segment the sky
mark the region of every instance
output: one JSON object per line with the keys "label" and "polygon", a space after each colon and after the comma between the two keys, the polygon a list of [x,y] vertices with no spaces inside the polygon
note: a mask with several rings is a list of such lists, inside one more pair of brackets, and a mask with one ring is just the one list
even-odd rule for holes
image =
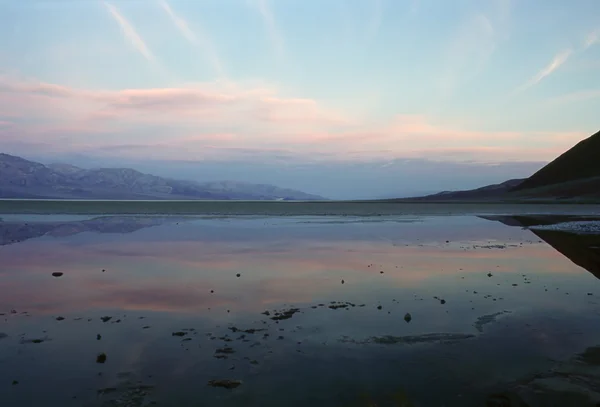
{"label": "sky", "polygon": [[337,199],[390,197],[476,187],[519,177],[526,177],[581,140],[600,130],[600,0],[201,0],[0,0],[0,151],[47,163],[66,162],[85,167],[131,167],[158,175],[201,181],[224,180],[275,184]]}

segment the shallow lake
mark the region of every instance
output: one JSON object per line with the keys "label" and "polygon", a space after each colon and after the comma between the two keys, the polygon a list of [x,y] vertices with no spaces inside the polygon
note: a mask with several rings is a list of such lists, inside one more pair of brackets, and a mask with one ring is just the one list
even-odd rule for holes
{"label": "shallow lake", "polygon": [[[256,216],[10,216],[0,223],[0,399],[3,406],[419,406],[595,405],[593,387],[563,380],[573,368],[582,377],[595,381],[600,337],[600,238],[524,228],[544,221],[508,216],[385,216],[381,217],[325,216],[270,217]],[[559,396],[552,391],[563,385]]]}

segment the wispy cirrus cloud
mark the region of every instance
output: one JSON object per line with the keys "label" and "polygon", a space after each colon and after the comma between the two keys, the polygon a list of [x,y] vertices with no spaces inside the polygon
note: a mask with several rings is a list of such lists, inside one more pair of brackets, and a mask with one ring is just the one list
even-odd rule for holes
{"label": "wispy cirrus cloud", "polygon": [[536,85],[559,69],[562,66],[577,52],[583,52],[594,45],[600,42],[600,28],[597,28],[589,33],[584,39],[582,48],[576,50],[572,48],[568,48],[563,50],[554,56],[550,63],[538,72],[527,82],[516,89],[513,93],[518,93],[527,90],[527,89]]}
{"label": "wispy cirrus cloud", "polygon": [[463,83],[477,75],[484,68],[495,49],[497,40],[495,30],[491,21],[485,14],[476,14],[471,16],[461,25],[456,33],[449,43],[444,56],[445,62],[445,71],[441,79],[441,86],[443,95],[447,96]]}
{"label": "wispy cirrus cloud", "polygon": [[[221,77],[225,77],[225,74],[221,60],[218,55],[212,42],[205,33],[201,32],[197,34],[191,29],[187,21],[173,10],[167,0],[159,0],[158,3],[175,25],[182,35],[191,44],[200,48],[203,53],[212,66],[216,74]],[[196,28],[196,32],[198,32],[199,28]]]}
{"label": "wispy cirrus cloud", "polygon": [[284,52],[284,42],[283,37],[277,25],[276,20],[269,3],[268,0],[255,0],[256,7],[261,15],[267,31],[270,40],[273,46],[276,53],[280,58]]}
{"label": "wispy cirrus cloud", "polygon": [[117,7],[105,1],[103,4],[120,27],[122,32],[125,37],[137,51],[145,57],[149,62],[154,62],[155,58],[153,54],[147,46],[145,42],[137,32],[130,22],[121,14]]}
{"label": "wispy cirrus cloud", "polygon": [[584,50],[596,44],[600,43],[600,28],[597,28],[589,33],[586,37],[584,41]]}
{"label": "wispy cirrus cloud", "polygon": [[[450,36],[442,56],[444,69],[439,80],[442,99],[446,98],[465,85],[476,78],[487,69],[488,63],[500,44],[509,37],[510,29],[510,19],[512,11],[512,0],[493,0],[486,3],[481,10],[472,12],[458,25],[456,31]],[[421,3],[417,0],[413,5]]]}
{"label": "wispy cirrus cloud", "polygon": [[573,53],[573,49],[568,48],[562,51],[555,55],[553,59],[542,69],[538,72],[527,82],[516,89],[514,93],[519,93],[526,90],[531,87],[536,85],[544,79],[549,76],[561,67],[570,58]]}

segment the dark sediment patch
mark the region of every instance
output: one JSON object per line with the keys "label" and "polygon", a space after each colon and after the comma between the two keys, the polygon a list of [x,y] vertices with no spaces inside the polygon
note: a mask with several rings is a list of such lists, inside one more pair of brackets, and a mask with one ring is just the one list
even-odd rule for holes
{"label": "dark sediment patch", "polygon": [[149,393],[156,386],[136,383],[126,382],[115,387],[108,387],[97,390],[97,395],[105,401],[100,405],[105,406],[120,406],[139,407],[157,404],[148,399]]}
{"label": "dark sediment patch", "polygon": [[240,332],[248,334],[253,334],[257,332],[265,331],[267,329],[253,329],[255,328],[247,329],[240,329],[234,326],[233,327],[229,327],[228,329],[235,333],[238,332]]}
{"label": "dark sediment patch", "polygon": [[105,353],[101,353],[97,355],[96,359],[96,363],[98,363],[102,364],[106,362],[107,358],[106,354]]}
{"label": "dark sediment patch", "polygon": [[502,311],[496,313],[482,316],[478,318],[474,325],[478,332],[483,332],[483,326],[487,324],[494,323],[496,320],[498,316],[505,314],[510,313],[510,311]]}
{"label": "dark sediment patch", "polygon": [[238,380],[222,379],[218,379],[220,380],[210,380],[207,385],[214,387],[218,387],[228,389],[234,389],[238,387],[242,384],[242,381]]}
{"label": "dark sediment patch", "polygon": [[524,407],[529,406],[533,407],[558,406],[600,406],[600,346],[595,346],[587,349],[581,354],[569,360],[559,363],[546,372],[536,374],[507,384],[502,394],[510,393],[514,395],[514,399],[520,403],[506,404],[487,404],[494,406],[515,406]]}
{"label": "dark sediment patch", "polygon": [[271,320],[275,320],[276,321],[290,319],[296,313],[300,311],[300,309],[296,308],[290,308],[290,309],[275,313],[275,316],[271,317]]}
{"label": "dark sediment patch", "polygon": [[229,347],[225,347],[223,348],[219,348],[215,350],[215,354],[231,354],[235,353],[235,350],[233,348]]}
{"label": "dark sediment patch", "polygon": [[452,343],[463,340],[475,338],[475,335],[467,334],[443,333],[433,333],[429,334],[412,336],[396,336],[388,335],[376,337],[372,337],[361,341],[352,339],[344,336],[340,341],[345,343],[366,344],[394,345],[399,344],[412,345],[416,344],[439,343]]}
{"label": "dark sediment patch", "polygon": [[20,344],[39,344],[49,340],[49,338],[48,337],[45,337],[41,338],[37,338],[27,339],[23,338],[20,340]]}
{"label": "dark sediment patch", "polygon": [[590,365],[600,366],[600,345],[595,347],[591,347],[585,350],[583,353],[578,356],[577,360]]}

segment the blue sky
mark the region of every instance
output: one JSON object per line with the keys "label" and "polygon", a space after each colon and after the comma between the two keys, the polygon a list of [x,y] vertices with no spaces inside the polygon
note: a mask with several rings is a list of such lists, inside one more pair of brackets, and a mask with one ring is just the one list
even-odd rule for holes
{"label": "blue sky", "polygon": [[69,160],[77,164],[131,166],[160,174],[201,180],[222,179],[272,183],[338,198],[391,196],[470,187],[526,175],[600,128],[600,3],[596,0],[455,0],[110,0],[0,0],[0,150],[46,161]]}

